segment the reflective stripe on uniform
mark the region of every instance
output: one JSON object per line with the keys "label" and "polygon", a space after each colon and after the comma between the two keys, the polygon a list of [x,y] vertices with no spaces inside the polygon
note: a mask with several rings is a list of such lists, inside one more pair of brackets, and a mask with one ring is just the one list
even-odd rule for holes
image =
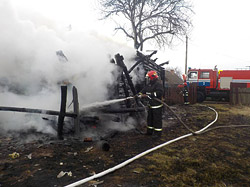
{"label": "reflective stripe on uniform", "polygon": [[156,131],[162,131],[162,128],[156,128],[149,126],[147,126],[148,129],[152,129]]}
{"label": "reflective stripe on uniform", "polygon": [[155,91],[154,93],[153,93],[156,98],[157,96],[156,92]]}
{"label": "reflective stripe on uniform", "polygon": [[151,108],[159,108],[163,106],[163,104],[156,106],[148,106]]}

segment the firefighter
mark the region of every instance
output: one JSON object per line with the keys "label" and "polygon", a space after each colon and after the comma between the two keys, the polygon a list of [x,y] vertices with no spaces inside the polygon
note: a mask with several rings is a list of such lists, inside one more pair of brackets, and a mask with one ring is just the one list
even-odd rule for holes
{"label": "firefighter", "polygon": [[156,71],[151,70],[153,71],[149,71],[146,75],[146,80],[148,80],[148,82],[144,88],[140,91],[139,96],[143,98],[147,98],[149,107],[148,105],[147,124],[147,130],[146,134],[148,135],[152,135],[155,137],[160,137],[162,133],[162,116],[163,104],[160,102],[153,99],[155,98],[162,99],[163,93],[163,86],[156,72]]}
{"label": "firefighter", "polygon": [[184,82],[183,92],[184,104],[185,105],[189,105],[188,96],[188,89],[187,84],[188,83]]}
{"label": "firefighter", "polygon": [[182,90],[184,101],[184,105],[189,105],[188,96],[188,91],[187,82],[187,78],[185,74],[181,75],[183,76],[183,82],[184,80],[183,87],[183,92]]}

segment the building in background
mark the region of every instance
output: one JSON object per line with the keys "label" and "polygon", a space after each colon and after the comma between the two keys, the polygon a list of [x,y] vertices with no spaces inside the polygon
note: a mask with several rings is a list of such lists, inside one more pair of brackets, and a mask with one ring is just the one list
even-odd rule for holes
{"label": "building in background", "polygon": [[176,87],[181,84],[183,84],[183,80],[176,74],[174,70],[166,70],[165,73],[165,88],[172,87]]}

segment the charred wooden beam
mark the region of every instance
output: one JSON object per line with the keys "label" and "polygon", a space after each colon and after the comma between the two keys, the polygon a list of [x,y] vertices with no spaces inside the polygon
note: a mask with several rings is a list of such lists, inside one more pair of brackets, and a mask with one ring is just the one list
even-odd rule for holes
{"label": "charred wooden beam", "polygon": [[169,61],[159,64],[159,66],[163,66],[164,65],[169,64]]}
{"label": "charred wooden beam", "polygon": [[150,60],[148,61],[143,61],[143,64],[148,66],[155,70],[160,71],[164,69],[164,68],[158,65],[154,62]]}
{"label": "charred wooden beam", "polygon": [[[57,115],[57,116],[61,113],[58,111],[49,110],[39,109],[26,108],[14,107],[10,107],[0,106],[0,111],[9,111],[16,112],[33,113],[41,114],[52,115]],[[65,112],[65,116],[67,117],[71,117],[75,118],[77,115],[74,113],[67,112],[66,114]]]}
{"label": "charred wooden beam", "polygon": [[157,51],[158,50],[154,50],[150,55],[148,55],[150,59],[155,53],[156,55]]}
{"label": "charred wooden beam", "polygon": [[78,94],[77,90],[75,86],[74,85],[72,89],[73,99],[73,104],[74,112],[76,115],[75,119],[74,117],[75,134],[78,138],[80,135],[80,128],[79,113],[79,105],[78,98]]}
{"label": "charred wooden beam", "polygon": [[162,66],[157,64],[154,62],[158,59],[153,60],[149,58],[153,57],[151,56],[157,53],[157,51],[152,52],[150,55],[145,55],[141,53],[138,50],[137,53],[137,61],[139,61],[143,62],[144,65],[146,65],[152,69],[156,70],[160,73],[162,69],[165,69],[161,67]]}
{"label": "charred wooden beam", "polygon": [[[125,79],[124,74],[121,75],[121,79],[123,83],[123,85],[122,85],[125,95],[125,97],[129,97],[129,92],[127,88]],[[126,100],[126,106],[128,109],[131,105],[131,104],[130,100]]]}
{"label": "charred wooden beam", "polygon": [[134,95],[136,95],[136,91],[130,76],[126,66],[123,61],[124,60],[123,56],[119,55],[121,54],[116,54],[115,57],[117,63],[123,70],[123,72],[127,80],[133,94]]}
{"label": "charred wooden beam", "polygon": [[136,62],[128,71],[128,73],[131,73],[135,67],[139,65],[139,64],[143,62],[144,61],[140,60]]}
{"label": "charred wooden beam", "polygon": [[67,86],[61,86],[61,104],[60,111],[58,119],[58,127],[57,131],[58,139],[63,140],[63,127],[64,119],[66,111],[67,94]]}

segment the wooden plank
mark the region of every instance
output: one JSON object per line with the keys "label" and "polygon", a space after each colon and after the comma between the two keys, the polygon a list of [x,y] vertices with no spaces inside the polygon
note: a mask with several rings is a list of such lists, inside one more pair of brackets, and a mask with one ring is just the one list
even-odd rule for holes
{"label": "wooden plank", "polygon": [[250,89],[248,88],[240,88],[239,93],[240,97],[239,95],[241,102],[241,104],[244,105],[249,105],[250,103]]}
{"label": "wooden plank", "polygon": [[130,76],[126,66],[123,61],[124,60],[123,56],[119,55],[121,54],[116,54],[118,55],[115,55],[115,58],[117,63],[123,70],[123,72],[127,80],[133,94],[134,95],[136,95],[137,94],[133,83]]}
{"label": "wooden plank", "polygon": [[238,87],[231,87],[230,96],[230,104],[235,105],[250,105],[250,88]]}
{"label": "wooden plank", "polygon": [[[50,115],[57,115],[57,116],[61,113],[58,111],[49,110],[39,109],[26,108],[20,107],[10,107],[0,106],[0,111],[7,111],[18,112],[33,113],[41,114]],[[74,113],[65,113],[65,116],[70,117],[76,118],[76,114]]]}
{"label": "wooden plank", "polygon": [[76,118],[75,116],[74,120],[75,134],[78,138],[80,135],[80,126],[79,111],[79,105],[78,98],[78,94],[77,90],[75,86],[74,85],[72,89],[73,97],[73,103],[74,113],[76,114]]}
{"label": "wooden plank", "polygon": [[66,111],[66,107],[67,95],[67,86],[61,86],[61,102],[60,113],[58,119],[58,129],[57,131],[58,139],[63,140],[63,127],[64,119]]}

